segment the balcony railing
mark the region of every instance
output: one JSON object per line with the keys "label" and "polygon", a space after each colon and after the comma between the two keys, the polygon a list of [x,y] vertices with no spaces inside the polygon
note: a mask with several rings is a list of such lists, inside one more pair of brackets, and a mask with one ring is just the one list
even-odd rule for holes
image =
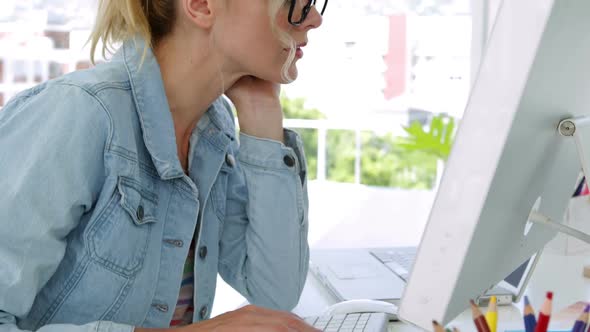
{"label": "balcony railing", "polygon": [[387,117],[387,121],[382,118],[360,117],[353,119],[327,120],[317,120],[285,119],[284,126],[288,128],[299,129],[314,129],[318,130],[317,168],[317,180],[326,180],[327,176],[327,164],[326,160],[327,152],[327,138],[328,130],[347,130],[355,132],[355,145],[354,184],[361,184],[361,168],[362,144],[361,133],[364,131],[393,133],[398,136],[405,135],[402,126],[407,125],[408,121],[408,114],[400,113],[394,117]]}

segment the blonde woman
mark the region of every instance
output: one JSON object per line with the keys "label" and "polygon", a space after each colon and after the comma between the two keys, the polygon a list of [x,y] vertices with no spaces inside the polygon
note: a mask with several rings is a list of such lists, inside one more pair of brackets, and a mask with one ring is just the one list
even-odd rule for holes
{"label": "blonde woman", "polygon": [[[111,60],[90,70],[73,73],[27,90],[11,100],[0,115],[0,332],[34,330],[46,332],[69,331],[143,331],[176,327],[183,331],[307,331],[314,330],[288,311],[297,304],[308,270],[306,168],[300,138],[293,132],[283,128],[278,86],[297,78],[297,61],[302,57],[309,31],[321,25],[324,7],[311,0],[101,0],[91,43],[93,52],[100,40],[116,51]],[[208,320],[214,297],[217,273],[249,300],[251,306]],[[233,115],[222,93],[236,106],[240,132],[236,134]]]}

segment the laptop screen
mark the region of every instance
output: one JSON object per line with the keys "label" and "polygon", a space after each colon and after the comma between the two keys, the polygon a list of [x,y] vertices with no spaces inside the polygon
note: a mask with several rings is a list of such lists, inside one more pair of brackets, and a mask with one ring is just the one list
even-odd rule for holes
{"label": "laptop screen", "polygon": [[528,265],[530,261],[530,259],[526,261],[521,265],[514,271],[504,279],[505,282],[516,288],[518,288],[524,275]]}

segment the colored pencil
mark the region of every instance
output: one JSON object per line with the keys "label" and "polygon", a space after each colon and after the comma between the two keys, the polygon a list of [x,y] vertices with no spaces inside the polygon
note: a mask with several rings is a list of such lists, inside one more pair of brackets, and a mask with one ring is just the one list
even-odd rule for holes
{"label": "colored pencil", "polygon": [[498,313],[497,310],[497,300],[496,296],[492,296],[489,303],[487,313],[486,311],[485,317],[491,332],[496,332],[497,328]]}
{"label": "colored pencil", "polygon": [[546,299],[541,308],[537,322],[536,329],[535,327],[535,332],[547,332],[548,327],[550,319],[552,308],[552,302],[553,292],[547,292]]}
{"label": "colored pencil", "polygon": [[582,313],[578,318],[575,323],[572,329],[572,332],[585,332],[587,326],[589,313],[590,311],[590,305],[587,305]]}
{"label": "colored pencil", "polygon": [[435,320],[432,321],[434,332],[445,332],[444,328]]}
{"label": "colored pencil", "polygon": [[580,196],[585,183],[585,177],[582,177],[581,181],[580,182],[576,188],[576,189],[573,196],[574,197]]}
{"label": "colored pencil", "polygon": [[473,300],[470,300],[471,307],[472,311],[472,316],[478,332],[490,332],[490,330],[485,318]]}
{"label": "colored pencil", "polygon": [[529,300],[527,296],[525,296],[524,299],[524,316],[525,332],[534,332],[536,327],[536,320],[534,310],[530,304]]}

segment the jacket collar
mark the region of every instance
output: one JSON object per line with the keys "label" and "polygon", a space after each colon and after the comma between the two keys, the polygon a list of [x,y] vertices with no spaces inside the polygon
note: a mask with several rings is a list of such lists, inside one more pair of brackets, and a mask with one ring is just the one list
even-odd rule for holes
{"label": "jacket collar", "polygon": [[[141,39],[137,38],[126,41],[114,57],[122,57],[129,76],[132,92],[142,130],[144,142],[160,177],[165,180],[182,177],[184,173],[177,156],[177,148],[173,122],[163,83],[159,65],[151,49],[147,49],[144,57],[145,42]],[[233,141],[235,134],[233,127],[228,120],[228,104],[221,97],[209,107],[207,112],[215,131],[221,131]]]}

